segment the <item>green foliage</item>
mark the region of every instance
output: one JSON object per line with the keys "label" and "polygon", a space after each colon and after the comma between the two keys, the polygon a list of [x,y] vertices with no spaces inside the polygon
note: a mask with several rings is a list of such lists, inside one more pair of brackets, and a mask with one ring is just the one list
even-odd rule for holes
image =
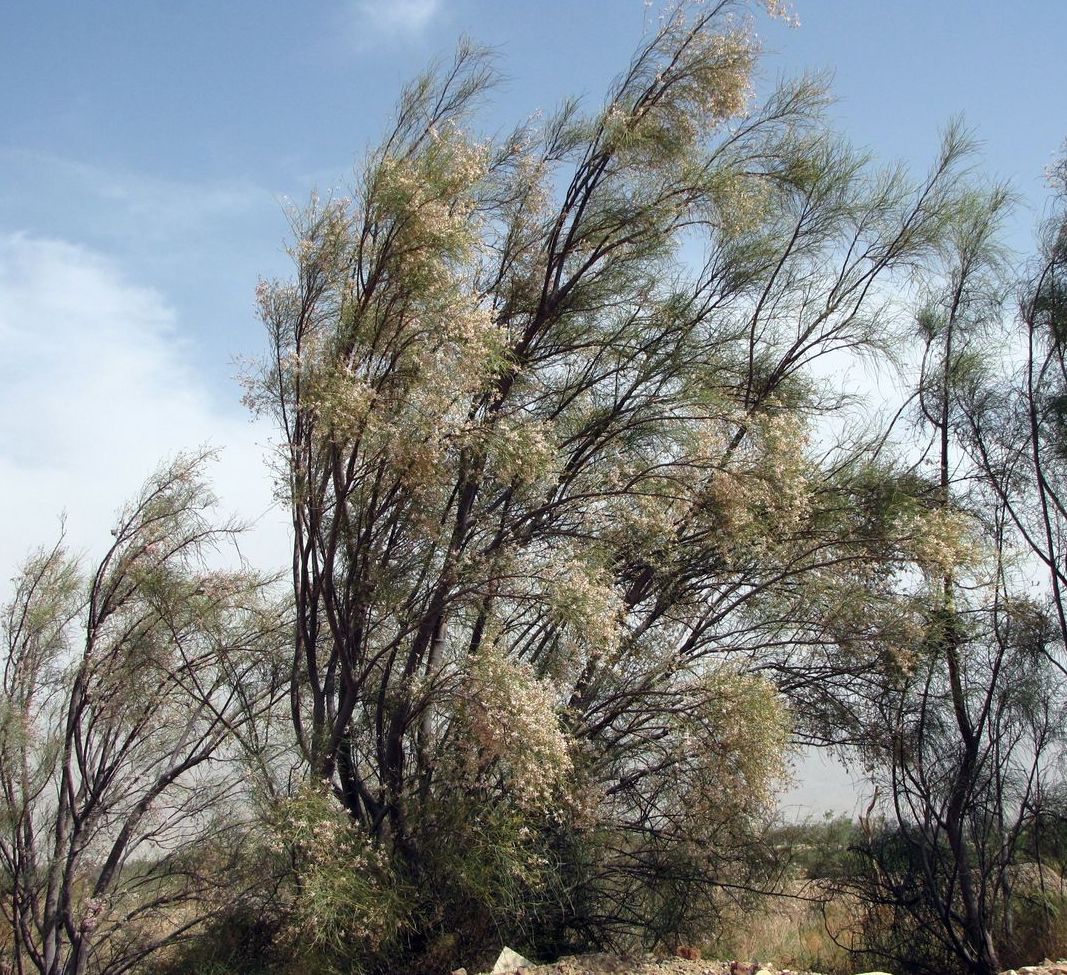
{"label": "green foliage", "polygon": [[412,893],[395,873],[387,855],[372,846],[333,796],[323,789],[306,788],[297,795],[282,802],[275,812],[271,846],[293,863],[295,885],[283,936],[289,943],[320,958],[354,960],[387,952],[408,927]]}
{"label": "green foliage", "polygon": [[841,813],[835,817],[828,813],[819,822],[811,820],[779,827],[772,832],[771,837],[777,851],[788,863],[793,874],[807,880],[839,880],[850,876],[856,869],[856,848],[864,841],[860,825],[851,817]]}

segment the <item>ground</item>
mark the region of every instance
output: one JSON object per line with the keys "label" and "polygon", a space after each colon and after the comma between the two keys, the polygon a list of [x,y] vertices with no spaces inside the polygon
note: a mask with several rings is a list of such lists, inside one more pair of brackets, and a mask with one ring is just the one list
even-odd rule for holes
{"label": "ground", "polygon": [[[748,962],[704,960],[699,958],[646,956],[631,958],[602,954],[589,954],[567,957],[548,964],[513,967],[514,959],[508,960],[502,955],[492,972],[485,975],[512,975],[516,972],[526,975],[809,975]],[[1067,975],[1067,968],[1061,973],[1051,973],[1051,975]]]}
{"label": "ground", "polygon": [[[566,957],[550,964],[510,967],[520,958],[502,954],[492,972],[484,975],[585,975],[813,975],[750,962],[703,960],[683,957],[658,958],[651,956],[632,958],[601,954],[595,954]],[[1067,960],[1054,962],[1046,959],[1039,965],[1010,970],[1002,975],[1067,975]],[[870,972],[863,975],[886,975],[882,973]]]}

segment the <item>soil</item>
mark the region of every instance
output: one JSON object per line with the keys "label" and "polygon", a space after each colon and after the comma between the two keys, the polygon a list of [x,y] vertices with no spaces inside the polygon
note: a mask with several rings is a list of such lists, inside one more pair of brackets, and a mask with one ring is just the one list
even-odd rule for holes
{"label": "soil", "polygon": [[802,973],[749,963],[672,957],[660,958],[649,956],[631,958],[602,954],[589,954],[562,958],[554,963],[526,966],[516,970],[522,975],[814,975],[814,973]]}
{"label": "soil", "polygon": [[[679,957],[658,958],[651,956],[632,958],[601,954],[565,957],[553,963],[524,966],[516,971],[520,975],[817,975],[817,973],[803,973],[756,963],[694,959]],[[1055,961],[1045,960],[1041,964],[1009,970],[1001,975],[1067,975],[1067,960]],[[497,975],[514,975],[508,970]],[[885,973],[865,973],[865,975],[885,975]]]}

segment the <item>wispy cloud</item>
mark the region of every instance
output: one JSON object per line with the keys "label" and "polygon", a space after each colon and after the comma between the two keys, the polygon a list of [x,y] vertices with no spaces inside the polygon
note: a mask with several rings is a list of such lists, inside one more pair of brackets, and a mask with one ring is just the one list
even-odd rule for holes
{"label": "wispy cloud", "polygon": [[[107,542],[116,511],[158,464],[178,452],[207,444],[224,448],[214,478],[225,509],[254,520],[271,509],[271,488],[257,441],[267,439],[240,411],[216,400],[201,381],[178,337],[176,314],[159,292],[133,284],[117,264],[86,248],[61,241],[16,235],[0,237],[0,420],[0,504],[6,515],[4,532],[0,534],[0,587],[31,547],[55,540],[61,512],[67,512],[67,534],[74,547],[96,551]],[[284,551],[285,532],[276,527],[281,516],[273,511],[266,516],[267,531],[250,540],[252,558],[260,564],[279,564]]]}
{"label": "wispy cloud", "polygon": [[441,8],[441,0],[357,0],[356,9],[362,26],[369,27],[376,32],[389,34],[414,33],[422,31],[439,12]]}
{"label": "wispy cloud", "polygon": [[[20,203],[31,186],[35,214],[62,208],[69,224],[71,203],[80,200],[83,210],[98,218],[100,210],[106,212],[113,226],[137,231],[136,236],[141,240],[193,234],[246,218],[259,212],[275,213],[277,205],[268,190],[248,182],[188,182],[149,175],[135,171],[108,169],[45,152],[0,148],[0,170],[5,178],[0,191],[0,203],[10,212],[19,213]],[[51,187],[47,194],[41,187]]]}

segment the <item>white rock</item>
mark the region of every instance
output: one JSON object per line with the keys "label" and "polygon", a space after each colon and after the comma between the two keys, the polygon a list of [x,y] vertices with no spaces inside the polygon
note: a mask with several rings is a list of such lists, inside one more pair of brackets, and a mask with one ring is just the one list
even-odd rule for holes
{"label": "white rock", "polygon": [[524,967],[528,967],[532,965],[530,961],[508,947],[504,947],[497,959],[490,975],[511,975]]}

